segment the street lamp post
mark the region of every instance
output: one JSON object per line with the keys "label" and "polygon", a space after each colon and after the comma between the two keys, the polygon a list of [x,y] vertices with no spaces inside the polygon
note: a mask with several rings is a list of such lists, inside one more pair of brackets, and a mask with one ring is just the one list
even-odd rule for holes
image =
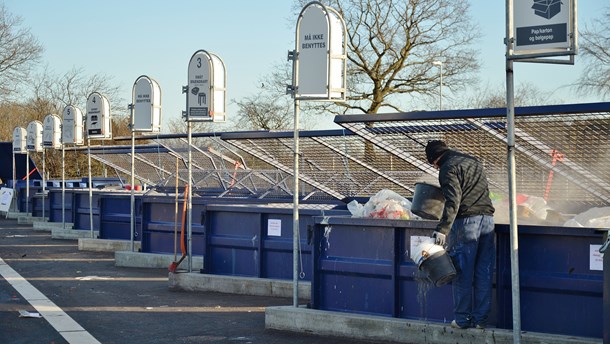
{"label": "street lamp post", "polygon": [[439,66],[440,72],[440,78],[439,97],[439,110],[442,110],[442,98],[443,78],[443,62],[441,61],[433,61],[433,65]]}

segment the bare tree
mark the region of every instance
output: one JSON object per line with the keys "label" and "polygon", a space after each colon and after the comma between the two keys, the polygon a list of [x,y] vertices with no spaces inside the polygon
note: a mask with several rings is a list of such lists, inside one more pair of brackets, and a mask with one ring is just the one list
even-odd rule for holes
{"label": "bare tree", "polygon": [[[435,95],[440,76],[433,62],[440,61],[443,67],[443,86],[451,90],[457,90],[473,82],[475,73],[479,67],[475,52],[470,46],[479,37],[479,29],[470,21],[469,10],[469,1],[465,0],[327,0],[327,4],[335,9],[343,16],[347,26],[348,62],[348,102],[334,104],[338,107],[326,108],[334,113],[341,114],[350,110],[365,113],[377,113],[383,108],[390,108],[396,111],[401,111],[399,98],[405,95]],[[303,6],[307,1],[297,0],[296,5]]]}
{"label": "bare tree", "polygon": [[[506,93],[505,84],[494,87],[477,87],[471,90],[465,95],[456,97],[457,100],[453,102],[452,107],[460,109],[487,108],[497,108],[506,106]],[[514,97],[514,102],[516,106],[532,106],[559,103],[553,99],[550,92],[546,92],[531,83],[523,83],[516,86]]]}
{"label": "bare tree", "polygon": [[601,17],[594,20],[592,26],[586,26],[584,30],[580,33],[580,47],[586,66],[583,73],[577,83],[578,90],[583,94],[592,92],[603,97],[610,96],[610,6],[605,8],[605,10]]}
{"label": "bare tree", "polygon": [[34,101],[38,99],[42,99],[46,100],[51,108],[49,112],[61,113],[66,105],[73,105],[79,107],[83,112],[86,111],[86,102],[89,95],[94,92],[99,92],[108,98],[111,110],[111,115],[114,117],[128,116],[127,106],[128,102],[120,93],[121,87],[113,82],[113,77],[101,74],[97,74],[89,75],[85,74],[84,69],[76,67],[62,74],[56,74],[46,69],[34,78],[32,84],[32,90]]}
{"label": "bare tree", "polygon": [[256,95],[247,97],[239,101],[235,102],[239,109],[236,117],[235,128],[241,130],[289,130],[293,128],[294,113],[292,104],[289,98],[276,95],[276,92],[264,89],[266,84],[262,83]]}
{"label": "bare tree", "polygon": [[21,27],[22,19],[10,13],[6,8],[4,4],[0,4],[0,96],[5,98],[14,94],[18,87],[28,81],[28,77],[32,69],[39,60],[43,51],[43,47],[31,33],[29,29]]}

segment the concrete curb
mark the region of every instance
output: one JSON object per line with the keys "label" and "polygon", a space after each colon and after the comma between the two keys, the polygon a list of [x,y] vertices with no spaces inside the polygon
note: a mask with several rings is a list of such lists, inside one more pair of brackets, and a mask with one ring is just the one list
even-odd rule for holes
{"label": "concrete curb", "polygon": [[31,216],[31,213],[26,213],[13,211],[9,211],[5,213],[7,215],[5,215],[7,219],[17,219],[21,216]]}
{"label": "concrete curb", "polygon": [[33,228],[33,230],[38,231],[51,231],[55,229],[64,230],[62,229],[68,230],[72,230],[74,225],[73,223],[65,223],[65,227],[64,229],[62,222],[58,222],[34,221],[32,224]]}
{"label": "concrete curb", "polygon": [[[96,239],[88,238],[78,238],[78,249],[82,251],[110,252],[123,251],[131,251],[131,242],[127,240]],[[141,247],[141,243],[137,241],[134,241],[134,250],[139,251]]]}
{"label": "concrete curb", "polygon": [[[115,251],[115,266],[122,267],[156,268],[163,268],[168,269],[171,263],[174,262],[174,258],[173,254],[160,254],[126,251]],[[198,271],[203,268],[203,256],[193,256],[192,262],[194,271]],[[180,267],[184,269],[187,265],[186,259],[181,263]]]}
{"label": "concrete curb", "polygon": [[[513,332],[509,330],[497,329],[478,330],[474,329],[452,329],[449,323],[443,324],[412,320],[317,310],[310,309],[303,307],[282,306],[280,307],[267,307],[265,313],[265,328],[297,332],[314,333],[318,335],[326,335],[374,341],[388,341],[413,344],[425,343],[452,344],[478,344],[482,343],[505,344],[513,343]],[[524,332],[521,339],[521,343],[534,344],[570,344],[601,343],[602,339],[554,335],[541,333]]]}
{"label": "concrete curb", "polygon": [[[169,273],[169,285],[171,289],[190,291],[210,291],[235,294],[246,295],[281,297],[289,298],[293,296],[293,281],[249,277],[227,276],[215,275],[196,273]],[[299,299],[309,301],[311,293],[311,286],[310,282],[299,282]]]}
{"label": "concrete curb", "polygon": [[[66,229],[68,230],[60,229],[51,229],[51,235],[52,239],[56,239],[75,240],[81,238],[91,238],[91,230],[74,230]],[[99,235],[99,231],[93,231],[93,236],[96,237]]]}
{"label": "concrete curb", "polygon": [[44,217],[36,217],[29,215],[20,214],[17,218],[18,222],[18,224],[32,224],[35,222],[44,222],[48,221],[48,217],[42,218]]}

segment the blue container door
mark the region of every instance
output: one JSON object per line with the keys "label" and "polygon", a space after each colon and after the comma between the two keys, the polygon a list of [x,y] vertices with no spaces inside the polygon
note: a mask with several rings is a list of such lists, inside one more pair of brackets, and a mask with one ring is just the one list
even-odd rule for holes
{"label": "blue container door", "polygon": [[[114,195],[110,196],[102,196],[100,202],[101,219],[100,228],[100,239],[127,240],[131,240],[131,197],[128,193],[123,196]],[[141,197],[134,198],[134,218],[135,222],[134,235],[134,241],[140,241],[141,237]]]}
{"label": "blue container door", "polygon": [[[49,192],[49,197],[50,209],[49,220],[52,222],[62,222],[62,194],[61,190],[54,190]],[[73,223],[73,192],[70,190],[65,190],[64,201],[64,218],[65,222],[69,223]]]}
{"label": "blue container door", "polygon": [[396,234],[394,228],[349,226],[335,224],[331,226],[317,225],[315,233],[314,257],[315,271],[312,294],[312,301],[314,308],[325,310],[338,311],[348,310],[355,313],[389,316],[396,316],[396,277],[394,269]]}
{"label": "blue container door", "polygon": [[238,213],[231,211],[206,211],[206,225],[208,236],[208,244],[204,270],[203,272],[213,274],[237,276],[260,277],[261,217],[261,213]]}
{"label": "blue container door", "polygon": [[[79,192],[74,194],[74,212],[75,216],[74,221],[74,229],[81,230],[91,230],[90,219],[89,196],[88,192]],[[92,195],[92,206],[91,212],[93,219],[93,230],[99,230],[100,226],[99,197],[99,193],[95,192]]]}
{"label": "blue container door", "polygon": [[[522,330],[557,334],[602,338],[603,271],[590,269],[592,249],[602,242],[602,235],[590,229],[580,228],[564,228],[525,226],[519,226],[520,307]],[[497,225],[498,241],[498,328],[512,328],[512,303],[510,257],[510,239],[508,225]]]}
{"label": "blue container door", "polygon": [[[292,213],[287,214],[273,213],[266,211],[263,213],[262,234],[263,241],[262,254],[262,270],[261,277],[279,279],[289,280],[293,278],[294,269],[293,264],[293,218]],[[299,271],[299,280],[306,281],[311,281],[312,271],[312,266],[311,245],[307,243],[307,230],[313,226],[313,220],[311,216],[299,214],[299,234],[300,238]],[[278,223],[281,227],[280,233],[276,230]],[[275,227],[270,229],[270,225]]]}
{"label": "blue container door", "polygon": [[[149,198],[144,196],[142,200],[142,252],[153,253],[172,254],[176,253],[181,256],[180,240],[181,222],[182,216],[183,202],[178,203],[178,217],[175,216],[175,205],[173,196],[165,198],[159,197]],[[198,204],[193,204],[191,234],[193,255],[203,255],[205,246],[204,241],[204,227],[202,224],[202,205]],[[187,226],[185,222],[185,247],[187,247]]]}

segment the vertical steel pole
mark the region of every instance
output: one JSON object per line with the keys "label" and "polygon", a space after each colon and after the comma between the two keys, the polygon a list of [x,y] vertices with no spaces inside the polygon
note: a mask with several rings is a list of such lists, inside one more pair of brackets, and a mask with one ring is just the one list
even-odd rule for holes
{"label": "vertical steel pole", "polygon": [[15,209],[16,200],[18,200],[16,189],[16,155],[14,151],[12,156],[13,158],[12,164],[13,162],[13,185],[13,195],[11,204],[13,205],[12,208],[13,210],[17,209],[18,211],[18,207],[16,208]]}
{"label": "vertical steel pole", "polygon": [[134,252],[134,247],[135,225],[135,189],[135,147],[135,133],[133,130],[133,109],[132,111],[131,136],[131,178],[130,185],[131,183],[130,198],[130,209],[131,213],[130,220],[130,244],[131,252]]}
{"label": "vertical steel pole", "polygon": [[193,187],[192,178],[192,161],[191,163],[192,155],[192,126],[191,121],[187,121],[188,148],[188,182],[189,184],[187,196],[188,197],[187,206],[187,235],[188,267],[188,272],[192,272],[192,191]]}
{"label": "vertical steel pole", "polygon": [[[610,251],[607,250],[604,254],[603,260],[604,274],[604,291],[602,295],[603,305],[604,310],[602,319],[604,324],[603,332],[604,344],[610,344]],[[610,232],[606,232],[606,238],[610,237]]]}
{"label": "vertical steel pole", "polygon": [[293,135],[294,147],[294,176],[293,211],[293,306],[298,308],[298,292],[299,248],[299,171],[299,125],[300,105],[299,100],[295,98],[294,103],[294,131]]}
{"label": "vertical steel pole", "polygon": [[62,143],[62,229],[66,230],[65,229],[65,146],[63,142]]}
{"label": "vertical steel pole", "polygon": [[94,239],[93,221],[92,200],[92,173],[91,160],[90,143],[90,139],[89,136],[87,140],[88,150],[88,173],[89,195],[89,211],[90,233],[90,237]]}
{"label": "vertical steel pole", "polygon": [[29,212],[29,150],[27,150],[26,153],[26,216]]}
{"label": "vertical steel pole", "polygon": [[43,147],[42,153],[43,159],[42,183],[42,220],[44,223],[45,219],[45,204],[46,178],[45,180],[46,176],[45,177],[46,171],[46,149]]}
{"label": "vertical steel pole", "polygon": [[513,46],[512,36],[513,28],[513,19],[512,14],[513,0],[507,0],[506,15],[507,22],[506,35],[506,83],[507,123],[507,160],[509,172],[508,178],[509,186],[509,206],[510,228],[511,266],[512,296],[513,332],[513,342],[519,344],[521,340],[520,293],[519,270],[519,256],[518,235],[516,195],[515,138],[514,95],[514,77],[513,62],[510,58]]}

